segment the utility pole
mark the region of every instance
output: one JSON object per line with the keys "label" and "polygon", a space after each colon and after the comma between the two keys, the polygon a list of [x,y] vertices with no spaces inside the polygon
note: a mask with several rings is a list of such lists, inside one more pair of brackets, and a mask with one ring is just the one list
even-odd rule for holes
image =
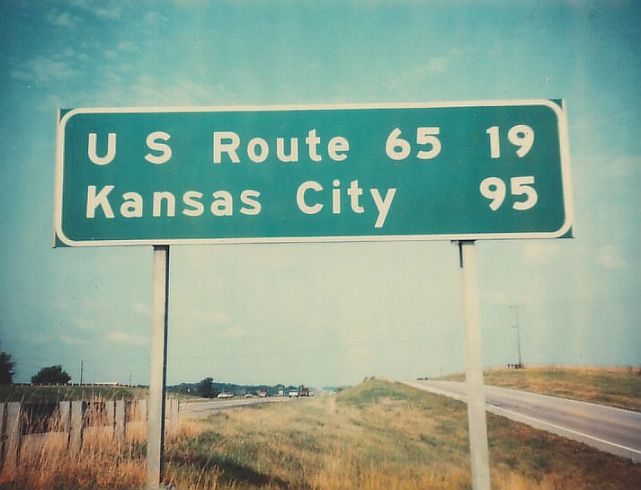
{"label": "utility pole", "polygon": [[520,327],[520,318],[519,309],[522,308],[522,305],[510,305],[510,308],[514,310],[515,314],[515,323],[512,328],[515,328],[517,333],[517,343],[518,361],[517,368],[519,369],[523,367],[521,350]]}
{"label": "utility pole", "polygon": [[80,377],[80,386],[84,385],[83,384],[83,380],[84,364],[84,360],[81,360]]}

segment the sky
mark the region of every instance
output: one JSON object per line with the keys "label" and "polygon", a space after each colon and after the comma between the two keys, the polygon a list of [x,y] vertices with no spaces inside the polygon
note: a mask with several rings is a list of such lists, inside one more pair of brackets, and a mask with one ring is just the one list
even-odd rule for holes
{"label": "sky", "polygon": [[[569,126],[574,239],[483,240],[475,245],[484,366],[500,366],[517,361],[517,311],[523,362],[527,365],[641,365],[641,191],[641,5],[634,1],[315,1],[115,1],[111,0],[0,1],[0,84],[2,109],[0,119],[0,233],[4,246],[0,258],[0,347],[16,361],[16,381],[27,382],[42,367],[61,363],[77,383],[83,363],[84,381],[147,384],[150,358],[152,269],[152,247],[52,248],[56,118],[58,108],[429,103],[447,101],[563,99]],[[447,241],[171,246],[167,383],[194,382],[211,375],[217,382],[328,385],[353,384],[371,375],[402,379],[463,371],[465,363],[460,271],[456,246]]]}

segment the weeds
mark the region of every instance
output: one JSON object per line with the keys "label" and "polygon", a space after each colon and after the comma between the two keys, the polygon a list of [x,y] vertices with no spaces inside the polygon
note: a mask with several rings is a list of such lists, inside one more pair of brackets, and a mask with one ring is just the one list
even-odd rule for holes
{"label": "weeds", "polygon": [[118,386],[93,386],[89,385],[77,386],[66,385],[56,386],[7,385],[0,385],[0,402],[48,403],[52,403],[61,401],[84,400],[99,398],[103,400],[140,399],[147,397],[147,390],[142,388]]}
{"label": "weeds", "polygon": [[[415,489],[452,490],[470,489],[466,410],[463,404],[397,384],[369,379],[358,387],[344,390],[338,395],[216,414],[205,420],[182,422],[179,434],[167,441],[164,481],[177,489],[260,490],[411,490]],[[499,490],[633,489],[641,480],[641,467],[564,439],[494,416],[488,416],[492,487]],[[32,449],[22,456],[19,468],[0,474],[0,485],[4,488],[54,489],[119,488],[141,488],[144,482],[145,454],[144,436],[130,439],[120,446],[104,435],[86,443],[80,453],[70,457],[64,448]]]}
{"label": "weeds", "polygon": [[[636,411],[641,411],[641,378],[634,369],[628,367],[616,368],[600,368],[585,366],[579,367],[528,367],[516,370],[508,369],[492,369],[484,372],[484,382],[489,385],[508,387],[538,393],[603,404]],[[464,380],[464,375],[458,374],[443,378],[460,381]]]}

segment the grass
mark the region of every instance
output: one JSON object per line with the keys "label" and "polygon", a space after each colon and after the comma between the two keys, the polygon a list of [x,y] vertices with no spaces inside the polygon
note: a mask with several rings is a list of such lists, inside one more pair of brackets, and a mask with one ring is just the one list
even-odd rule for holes
{"label": "grass", "polygon": [[142,388],[119,386],[72,386],[68,385],[52,386],[6,385],[0,385],[0,402],[50,403],[52,402],[76,400],[86,400],[99,398],[109,400],[126,400],[147,398],[147,389]]}
{"label": "grass", "polygon": [[[551,367],[527,367],[523,369],[494,369],[485,371],[484,380],[486,384],[511,388],[538,393],[608,405],[637,411],[641,411],[641,376],[638,369],[616,368],[566,367],[561,368]],[[442,379],[464,380],[464,374],[456,374]]]}
{"label": "grass", "polygon": [[[468,490],[470,486],[466,409],[464,404],[402,385],[378,380],[369,381],[335,395],[218,413],[202,421],[184,423],[180,434],[167,442],[165,482],[179,489],[262,490],[400,490],[421,488],[439,490]],[[488,426],[493,486],[495,490],[605,490],[636,489],[641,478],[641,466],[505,419],[489,415]],[[144,442],[131,439],[125,446],[115,447],[109,441],[87,446],[80,455],[61,458],[51,451],[35,452],[33,461],[10,474],[5,470],[0,476],[0,488],[140,488],[144,482]]]}

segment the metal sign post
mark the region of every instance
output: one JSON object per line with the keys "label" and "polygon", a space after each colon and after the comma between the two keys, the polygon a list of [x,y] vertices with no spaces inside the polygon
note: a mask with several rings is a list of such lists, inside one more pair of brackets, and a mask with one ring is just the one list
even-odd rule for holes
{"label": "metal sign post", "polygon": [[169,283],[169,245],[158,245],[153,247],[153,288],[151,356],[149,386],[148,425],[147,463],[146,478],[146,489],[159,489],[162,475],[164,450],[165,400],[166,367]]}
{"label": "metal sign post", "polygon": [[476,276],[476,265],[474,241],[458,241],[462,286],[462,294],[464,317],[466,353],[466,370],[468,423],[473,490],[490,490],[490,483],[489,462],[483,374],[478,295]]}

